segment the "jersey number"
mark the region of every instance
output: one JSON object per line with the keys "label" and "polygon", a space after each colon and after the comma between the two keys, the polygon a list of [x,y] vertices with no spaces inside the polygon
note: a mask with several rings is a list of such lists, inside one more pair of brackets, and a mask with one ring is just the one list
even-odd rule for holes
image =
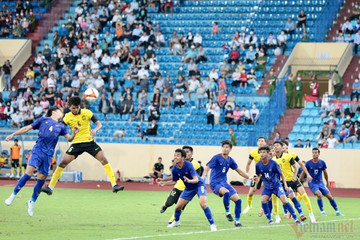
{"label": "jersey number", "polygon": [[222,171],[224,174],[226,171],[226,167],[224,167]]}
{"label": "jersey number", "polygon": [[204,186],[201,186],[201,193],[204,193],[205,191],[205,190]]}
{"label": "jersey number", "polygon": [[78,121],[78,126],[81,127],[80,121]]}
{"label": "jersey number", "polygon": [[318,175],[318,170],[317,169],[315,170],[314,171],[315,176],[317,173]]}
{"label": "jersey number", "polygon": [[50,133],[51,132],[53,131],[53,127],[52,125],[49,129]]}
{"label": "jersey number", "polygon": [[265,173],[264,176],[265,174],[265,178],[269,178],[269,173]]}

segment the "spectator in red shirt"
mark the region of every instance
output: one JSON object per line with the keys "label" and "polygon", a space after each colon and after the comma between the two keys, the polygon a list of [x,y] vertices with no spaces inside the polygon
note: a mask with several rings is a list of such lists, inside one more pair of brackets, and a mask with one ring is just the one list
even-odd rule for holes
{"label": "spectator in red shirt", "polygon": [[245,69],[243,69],[240,75],[240,87],[244,87],[246,90],[247,86],[247,74]]}
{"label": "spectator in red shirt", "polygon": [[165,13],[170,12],[172,15],[173,11],[173,8],[174,4],[172,0],[166,0],[165,4],[164,5],[164,9]]}
{"label": "spectator in red shirt", "polygon": [[224,108],[225,105],[227,101],[226,98],[227,100],[227,96],[223,90],[220,90],[219,96],[218,97],[218,101],[220,108]]}
{"label": "spectator in red shirt", "polygon": [[237,49],[236,45],[233,45],[232,47],[233,49],[230,54],[230,60],[229,58],[228,63],[231,63],[233,60],[236,64],[240,61],[239,60],[240,55]]}

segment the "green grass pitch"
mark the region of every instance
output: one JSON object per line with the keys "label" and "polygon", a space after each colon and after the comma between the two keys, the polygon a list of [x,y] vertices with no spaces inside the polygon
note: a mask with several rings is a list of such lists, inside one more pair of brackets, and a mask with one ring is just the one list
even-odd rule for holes
{"label": "green grass pitch", "polygon": [[[77,240],[154,239],[240,239],[335,239],[360,239],[360,222],[359,199],[351,198],[336,198],[339,208],[346,217],[336,217],[327,199],[324,199],[324,206],[328,217],[320,217],[320,213],[314,196],[310,196],[315,215],[318,220],[317,230],[312,226],[306,225],[302,228],[291,224],[293,220],[284,219],[280,224],[268,226],[264,216],[260,218],[256,215],[260,207],[260,197],[256,195],[253,201],[253,207],[249,213],[241,216],[241,223],[245,226],[239,229],[234,227],[233,223],[227,221],[224,214],[222,200],[213,194],[208,193],[208,206],[211,208],[218,232],[210,232],[209,224],[199,205],[197,197],[187,206],[181,217],[181,226],[177,228],[166,228],[167,222],[173,212],[174,207],[169,208],[163,215],[159,213],[160,208],[167,196],[167,192],[126,191],[114,194],[109,190],[56,189],[52,196],[41,194],[36,204],[34,216],[30,218],[27,214],[26,200],[30,199],[32,192],[32,188],[28,187],[23,188],[11,206],[6,206],[3,201],[12,193],[12,187],[0,187],[0,197],[2,202],[0,206],[0,240],[19,240],[46,239]],[[240,195],[243,209],[246,205],[246,195]],[[302,201],[303,209],[307,216],[307,209]],[[231,210],[234,216],[234,204],[231,202]],[[282,206],[279,211],[283,213]]]}

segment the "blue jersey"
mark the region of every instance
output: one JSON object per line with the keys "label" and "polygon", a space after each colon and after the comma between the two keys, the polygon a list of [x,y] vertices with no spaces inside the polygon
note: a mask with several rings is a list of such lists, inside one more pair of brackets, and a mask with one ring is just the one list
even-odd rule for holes
{"label": "blue jersey", "polygon": [[211,169],[210,184],[214,184],[222,182],[227,182],[227,173],[230,167],[232,169],[237,169],[238,167],[237,163],[230,156],[226,159],[221,155],[223,154],[218,154],[214,156],[213,157],[206,165],[210,167]]}
{"label": "blue jersey", "polygon": [[270,158],[268,164],[264,165],[261,160],[256,164],[256,174],[259,175],[261,174],[263,178],[264,188],[271,189],[275,188],[276,187],[280,184],[280,175],[282,172],[277,162],[271,159]]}
{"label": "blue jersey", "polygon": [[327,167],[325,161],[318,159],[320,160],[316,163],[315,163],[311,160],[307,161],[305,165],[311,177],[313,178],[312,183],[323,183],[322,174],[323,170],[327,169]]}
{"label": "blue jersey", "polygon": [[58,141],[58,139],[60,135],[62,136],[68,134],[67,129],[65,125],[56,121],[49,117],[42,117],[38,119],[33,123],[31,125],[33,129],[39,129],[38,138],[35,145],[33,148],[32,153],[38,153],[45,154],[48,156],[53,156],[54,152],[54,150]]}
{"label": "blue jersey", "polygon": [[[184,161],[184,164],[181,169],[175,164],[173,168],[172,169],[172,180],[175,181],[179,180],[180,179],[183,181],[187,189],[195,189],[197,188],[199,184],[204,184],[204,182],[203,181],[195,170],[193,166],[193,164],[188,161]],[[196,184],[190,183],[184,181],[184,177],[186,177],[189,179],[193,179],[193,176],[197,176],[199,180],[200,181]]]}

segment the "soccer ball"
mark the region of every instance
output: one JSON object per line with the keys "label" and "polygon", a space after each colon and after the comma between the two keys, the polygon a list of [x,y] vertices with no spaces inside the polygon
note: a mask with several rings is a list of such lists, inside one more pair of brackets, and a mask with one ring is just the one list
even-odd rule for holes
{"label": "soccer ball", "polygon": [[85,90],[84,97],[87,101],[92,102],[96,101],[99,95],[99,93],[97,89],[93,88],[89,88]]}

